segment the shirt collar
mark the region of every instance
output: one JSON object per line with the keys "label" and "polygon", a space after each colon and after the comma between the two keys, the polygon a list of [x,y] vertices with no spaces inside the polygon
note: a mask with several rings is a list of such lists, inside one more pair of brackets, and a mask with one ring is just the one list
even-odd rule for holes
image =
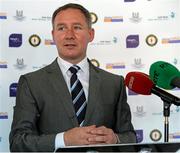
{"label": "shirt collar", "polygon": [[[66,61],[60,57],[58,55],[57,61],[60,68],[63,72],[67,72],[68,70],[73,64]],[[86,73],[89,69],[89,64],[86,56],[84,59],[77,64],[75,65],[78,65],[81,69],[82,72]]]}

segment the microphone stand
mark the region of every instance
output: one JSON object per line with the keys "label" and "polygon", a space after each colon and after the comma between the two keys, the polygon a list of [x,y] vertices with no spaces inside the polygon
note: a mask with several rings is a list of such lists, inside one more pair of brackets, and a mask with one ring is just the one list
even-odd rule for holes
{"label": "microphone stand", "polygon": [[170,109],[171,104],[162,99],[164,103],[163,102],[164,108],[163,113],[165,121],[164,119],[164,142],[168,142],[169,140],[169,123]]}
{"label": "microphone stand", "polygon": [[170,115],[170,108],[171,104],[173,104],[179,106],[180,106],[180,99],[177,97],[176,97],[161,89],[156,87],[153,87],[151,91],[153,93],[159,96],[164,103],[164,107],[163,114],[165,119],[164,124],[164,142],[168,142],[169,140],[169,121],[168,119]]}

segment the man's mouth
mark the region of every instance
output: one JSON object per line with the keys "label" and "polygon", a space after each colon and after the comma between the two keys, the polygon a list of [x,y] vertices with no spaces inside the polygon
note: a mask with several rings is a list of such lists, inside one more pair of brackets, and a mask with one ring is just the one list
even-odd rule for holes
{"label": "man's mouth", "polygon": [[68,47],[75,47],[77,45],[73,44],[66,44],[63,46]]}

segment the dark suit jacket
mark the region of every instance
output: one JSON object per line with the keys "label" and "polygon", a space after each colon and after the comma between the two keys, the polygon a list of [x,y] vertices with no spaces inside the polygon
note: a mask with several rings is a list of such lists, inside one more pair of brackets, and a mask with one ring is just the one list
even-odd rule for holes
{"label": "dark suit jacket", "polygon": [[[72,103],[71,97],[61,71],[57,63],[57,59],[53,63],[37,71],[21,76],[18,85],[16,101],[16,105],[14,108],[14,114],[11,132],[10,133],[10,151],[54,151],[55,147],[55,138],[56,134],[67,130],[79,126]],[[136,140],[133,127],[131,123],[131,115],[126,95],[123,77],[109,73],[94,66],[90,62],[90,71],[89,92],[87,109],[85,119],[84,126],[92,125],[103,126],[113,129],[114,133],[118,133],[119,138],[122,143],[126,143],[135,142]]]}

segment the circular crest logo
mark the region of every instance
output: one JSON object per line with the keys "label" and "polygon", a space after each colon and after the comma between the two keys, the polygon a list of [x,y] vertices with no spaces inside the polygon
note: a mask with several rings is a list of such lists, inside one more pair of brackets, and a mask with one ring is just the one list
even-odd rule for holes
{"label": "circular crest logo", "polygon": [[92,59],[90,60],[93,65],[97,67],[101,67],[100,66],[99,62],[95,59]]}
{"label": "circular crest logo", "polygon": [[31,35],[29,39],[29,43],[34,47],[36,47],[40,45],[41,41],[40,37],[38,35],[34,34],[32,35]]}
{"label": "circular crest logo", "polygon": [[98,19],[97,15],[94,13],[92,12],[90,13],[91,17],[92,24],[96,23]]}
{"label": "circular crest logo", "polygon": [[150,136],[151,140],[155,141],[159,141],[161,139],[162,135],[160,131],[161,130],[155,129],[151,131]]}
{"label": "circular crest logo", "polygon": [[146,43],[150,46],[151,46],[151,47],[156,45],[158,41],[157,37],[155,35],[151,34],[152,35],[148,35],[146,39]]}

